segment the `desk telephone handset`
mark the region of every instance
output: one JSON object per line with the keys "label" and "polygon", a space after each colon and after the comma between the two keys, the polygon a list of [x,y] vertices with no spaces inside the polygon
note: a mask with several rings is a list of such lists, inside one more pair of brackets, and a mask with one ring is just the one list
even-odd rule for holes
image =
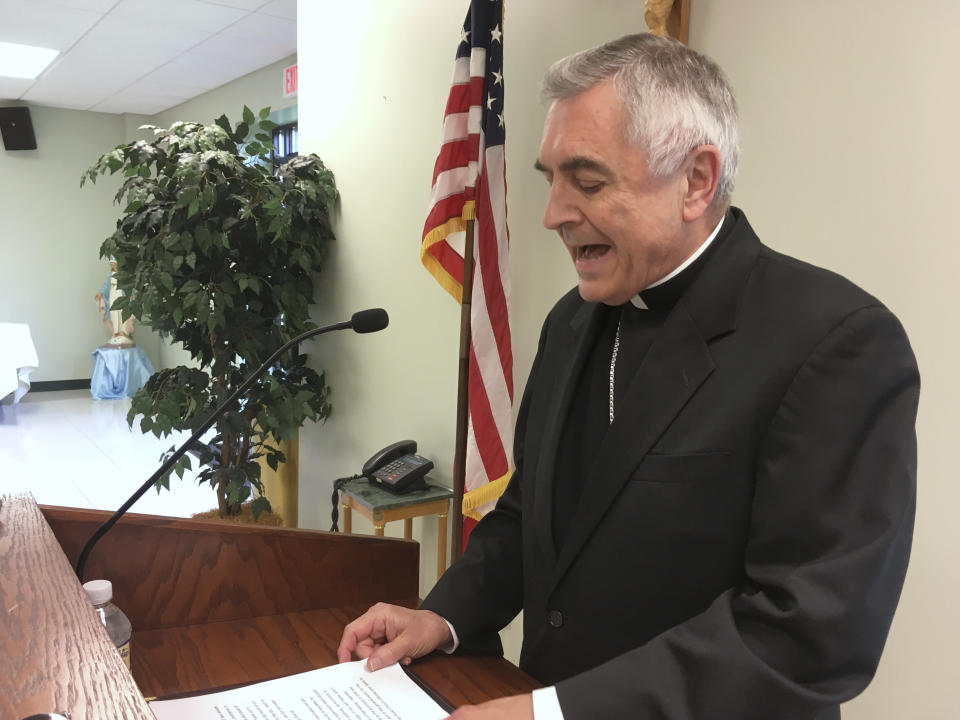
{"label": "desk telephone handset", "polygon": [[362,467],[362,475],[389,491],[399,494],[426,487],[425,476],[434,466],[433,462],[416,454],[417,444],[414,440],[398,442],[388,446],[371,457]]}

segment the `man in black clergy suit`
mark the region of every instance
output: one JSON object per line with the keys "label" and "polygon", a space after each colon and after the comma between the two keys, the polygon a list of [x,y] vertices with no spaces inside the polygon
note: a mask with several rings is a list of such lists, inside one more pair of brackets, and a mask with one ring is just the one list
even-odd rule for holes
{"label": "man in black clergy suit", "polygon": [[548,688],[458,711],[453,717],[622,718],[685,720],[839,719],[839,705],[866,688],[877,666],[907,568],[915,505],[915,421],[919,383],[915,360],[900,323],[879,301],[835,274],[778,254],[760,243],[741,211],[729,205],[738,154],[737,108],[719,67],[677,42],[639,34],[563,59],[546,74],[544,95],[550,104],[536,165],[551,186],[543,224],[557,231],[575,263],[580,285],[555,304],[544,325],[517,421],[514,476],[496,508],[474,529],[464,557],[446,572],[418,611],[378,604],[346,628],[339,652],[341,661],[356,653],[373,669],[440,649],[480,649],[499,644],[496,632],[524,610],[521,667]]}

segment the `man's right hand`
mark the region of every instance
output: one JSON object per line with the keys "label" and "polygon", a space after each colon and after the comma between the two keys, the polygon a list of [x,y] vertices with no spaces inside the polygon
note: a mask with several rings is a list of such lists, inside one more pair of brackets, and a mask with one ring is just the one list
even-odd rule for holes
{"label": "man's right hand", "polygon": [[337,652],[339,663],[351,661],[354,654],[361,659],[367,658],[367,669],[374,671],[397,662],[408,664],[414,659],[427,654],[452,640],[448,624],[438,615],[428,610],[416,610],[382,603],[378,603],[361,616],[346,626]]}

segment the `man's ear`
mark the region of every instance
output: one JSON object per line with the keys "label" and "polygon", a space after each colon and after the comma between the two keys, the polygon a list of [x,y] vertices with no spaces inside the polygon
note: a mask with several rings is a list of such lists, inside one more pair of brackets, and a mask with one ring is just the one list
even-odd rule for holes
{"label": "man's ear", "polygon": [[702,145],[693,149],[688,156],[684,164],[686,179],[686,190],[683,200],[683,219],[688,222],[699,219],[711,204],[716,192],[721,166],[721,158],[719,150],[714,145]]}

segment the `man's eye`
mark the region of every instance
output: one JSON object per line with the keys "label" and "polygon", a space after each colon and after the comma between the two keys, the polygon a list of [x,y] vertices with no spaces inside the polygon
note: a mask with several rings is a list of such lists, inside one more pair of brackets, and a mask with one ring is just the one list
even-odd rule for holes
{"label": "man's eye", "polygon": [[580,190],[586,194],[594,194],[598,192],[602,187],[604,183],[598,182],[577,182],[578,186]]}

